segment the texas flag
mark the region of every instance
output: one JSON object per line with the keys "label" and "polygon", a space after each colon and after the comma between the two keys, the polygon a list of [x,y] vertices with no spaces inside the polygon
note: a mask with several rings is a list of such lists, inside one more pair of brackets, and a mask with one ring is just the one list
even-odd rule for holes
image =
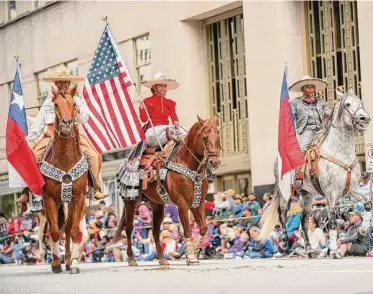
{"label": "texas flag", "polygon": [[297,138],[294,123],[294,119],[291,109],[287,81],[287,68],[285,67],[282,84],[280,103],[279,119],[278,140],[278,165],[279,187],[285,199],[289,199],[291,192],[296,168],[304,164],[304,156],[300,148]]}
{"label": "texas flag", "polygon": [[9,165],[9,187],[24,187],[28,186],[35,194],[42,195],[42,188],[45,182],[43,177],[41,174],[33,152],[28,144],[26,138],[28,134],[28,130],[26,118],[26,114],[23,96],[21,77],[21,67],[19,63],[17,63],[17,69],[13,84],[6,129],[6,154]]}

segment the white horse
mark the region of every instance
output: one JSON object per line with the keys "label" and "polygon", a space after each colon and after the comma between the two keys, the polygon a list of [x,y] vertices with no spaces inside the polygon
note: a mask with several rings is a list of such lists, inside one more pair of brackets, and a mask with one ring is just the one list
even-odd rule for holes
{"label": "white horse", "polygon": [[[353,89],[344,94],[336,91],[339,100],[335,106],[331,116],[321,134],[324,138],[317,153],[319,158],[318,165],[318,179],[319,185],[328,202],[330,212],[330,220],[328,224],[329,230],[331,254],[333,258],[341,258],[336,242],[337,237],[336,226],[336,207],[338,199],[347,193],[356,202],[363,202],[364,199],[359,190],[359,182],[361,175],[361,168],[357,158],[355,150],[356,140],[355,135],[359,132],[364,132],[368,127],[370,120],[370,116],[365,110],[362,102],[355,94]],[[289,199],[285,199],[281,193],[278,184],[277,160],[275,166],[275,190],[272,204],[264,213],[261,219],[262,228],[260,237],[263,239],[272,232],[279,219],[278,209],[280,211],[281,217],[280,221],[284,227],[286,220],[286,213],[288,209]],[[303,189],[300,193],[302,197],[304,207],[302,224],[303,232],[307,232],[307,222],[312,213],[312,203],[315,196],[321,193],[315,188],[310,176],[308,167],[306,167],[304,180]],[[315,253],[311,250],[307,234],[305,234],[306,249],[309,257],[314,259]]]}

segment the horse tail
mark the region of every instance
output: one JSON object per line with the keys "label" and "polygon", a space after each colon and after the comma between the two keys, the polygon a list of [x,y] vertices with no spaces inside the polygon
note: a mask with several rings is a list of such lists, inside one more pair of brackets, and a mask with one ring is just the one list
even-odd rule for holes
{"label": "horse tail", "polygon": [[279,192],[278,193],[278,189],[276,186],[274,193],[272,202],[263,213],[261,218],[260,220],[260,224],[262,225],[259,237],[260,240],[264,240],[274,229],[279,220],[279,214],[278,212],[280,204],[280,200],[281,196]]}
{"label": "horse tail", "polygon": [[112,244],[116,243],[120,241],[122,237],[122,232],[124,229],[126,225],[126,217],[125,204],[124,204],[121,218],[117,227],[117,230],[111,242]]}

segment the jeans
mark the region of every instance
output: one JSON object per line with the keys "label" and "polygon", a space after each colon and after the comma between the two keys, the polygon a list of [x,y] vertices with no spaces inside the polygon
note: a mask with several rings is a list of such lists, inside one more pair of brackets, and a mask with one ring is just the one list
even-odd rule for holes
{"label": "jeans", "polygon": [[8,256],[1,253],[0,254],[0,264],[8,264],[12,262],[12,261],[11,257]]}
{"label": "jeans", "polygon": [[264,252],[266,251],[262,252],[264,251],[259,252],[247,250],[245,253],[245,255],[249,257],[251,259],[265,258],[269,258],[273,257],[273,255],[272,253]]}
{"label": "jeans", "polygon": [[370,250],[369,251],[373,250],[373,227],[369,227],[368,231],[369,233],[370,246]]}

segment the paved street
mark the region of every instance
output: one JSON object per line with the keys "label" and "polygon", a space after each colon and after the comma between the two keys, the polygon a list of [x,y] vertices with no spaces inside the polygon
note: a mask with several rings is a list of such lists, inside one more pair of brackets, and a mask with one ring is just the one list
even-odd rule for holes
{"label": "paved street", "polygon": [[77,275],[70,275],[66,272],[57,275],[51,273],[49,266],[30,266],[0,265],[0,294],[26,293],[30,294],[55,293],[73,293],[86,294],[103,293],[107,294],[124,293],[172,293],[179,294],[220,293],[282,293],[310,293],[314,294],[329,293],[373,293],[373,287],[371,280],[373,273],[373,259],[365,258],[353,258],[341,260],[296,260],[292,259],[282,260],[230,260],[203,261],[199,267],[188,267],[182,262],[173,262],[169,269],[163,270],[155,263],[143,263],[137,268],[129,268],[125,263],[85,264],[80,265],[81,273]]}

